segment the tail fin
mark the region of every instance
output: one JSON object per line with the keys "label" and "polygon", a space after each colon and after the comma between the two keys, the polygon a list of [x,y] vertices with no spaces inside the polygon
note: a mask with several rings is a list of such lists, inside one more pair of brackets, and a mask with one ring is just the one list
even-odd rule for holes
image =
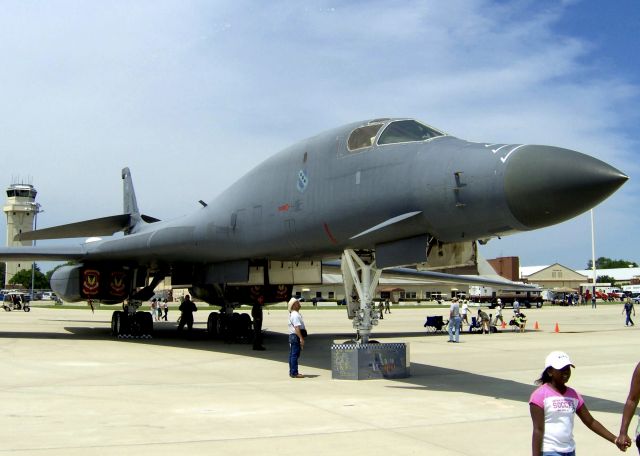
{"label": "tail fin", "polygon": [[124,230],[125,234],[133,233],[136,227],[142,222],[141,213],[140,215],[130,170],[126,167],[122,169],[121,175],[123,182],[123,214],[130,214],[129,226]]}
{"label": "tail fin", "polygon": [[122,230],[126,235],[137,231],[143,224],[159,222],[159,219],[140,213],[138,207],[130,172],[128,168],[122,168],[123,188],[123,214],[94,219],[21,233],[15,236],[14,240],[19,241],[69,238],[82,237],[109,236]]}
{"label": "tail fin", "polygon": [[130,171],[128,167],[122,168],[123,190],[123,213],[128,214],[134,215],[135,214],[140,215],[138,207],[134,188]]}

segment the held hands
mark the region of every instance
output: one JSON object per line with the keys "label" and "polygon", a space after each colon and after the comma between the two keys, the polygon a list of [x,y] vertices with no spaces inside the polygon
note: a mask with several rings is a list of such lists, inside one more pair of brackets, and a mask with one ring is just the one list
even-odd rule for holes
{"label": "held hands", "polygon": [[632,444],[631,438],[628,435],[624,434],[620,434],[615,440],[614,442],[620,451],[626,451]]}

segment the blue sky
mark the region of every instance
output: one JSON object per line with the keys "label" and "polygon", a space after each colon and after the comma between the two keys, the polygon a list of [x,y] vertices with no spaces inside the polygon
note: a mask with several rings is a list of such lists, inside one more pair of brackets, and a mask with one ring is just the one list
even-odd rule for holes
{"label": "blue sky", "polygon": [[[48,226],[121,212],[121,167],[130,166],[143,212],[166,220],[198,208],[197,200],[210,200],[259,161],[297,141],[343,123],[381,116],[415,117],[459,137],[476,141],[548,144],[578,150],[609,162],[632,177],[620,191],[596,208],[596,255],[640,261],[640,244],[632,240],[640,220],[638,205],[638,107],[640,72],[638,65],[640,1],[527,1],[449,0],[340,2],[174,1],[94,2],[56,1],[5,1],[0,19],[0,157],[0,183],[29,180],[37,187],[43,210],[38,226]],[[583,269],[591,255],[589,214],[555,227],[492,241],[480,251],[487,257],[520,255],[522,265],[559,263]]]}

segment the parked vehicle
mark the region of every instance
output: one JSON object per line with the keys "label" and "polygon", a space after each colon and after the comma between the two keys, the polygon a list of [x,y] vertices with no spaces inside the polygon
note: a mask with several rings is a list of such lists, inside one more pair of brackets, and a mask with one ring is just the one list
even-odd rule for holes
{"label": "parked vehicle", "polygon": [[24,310],[22,311],[27,312],[31,311],[29,303],[30,299],[28,294],[22,293],[11,292],[5,294],[3,298],[3,308],[5,311],[18,310]]}

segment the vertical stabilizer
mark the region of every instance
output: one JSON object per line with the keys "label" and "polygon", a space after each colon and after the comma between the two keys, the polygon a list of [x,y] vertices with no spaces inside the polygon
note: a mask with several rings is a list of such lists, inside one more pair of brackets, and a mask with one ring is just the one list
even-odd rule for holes
{"label": "vertical stabilizer", "polygon": [[124,167],[121,174],[123,181],[123,212],[130,215],[130,223],[128,229],[125,230],[125,234],[131,233],[136,226],[142,221],[139,210],[136,197],[131,175],[129,168]]}

